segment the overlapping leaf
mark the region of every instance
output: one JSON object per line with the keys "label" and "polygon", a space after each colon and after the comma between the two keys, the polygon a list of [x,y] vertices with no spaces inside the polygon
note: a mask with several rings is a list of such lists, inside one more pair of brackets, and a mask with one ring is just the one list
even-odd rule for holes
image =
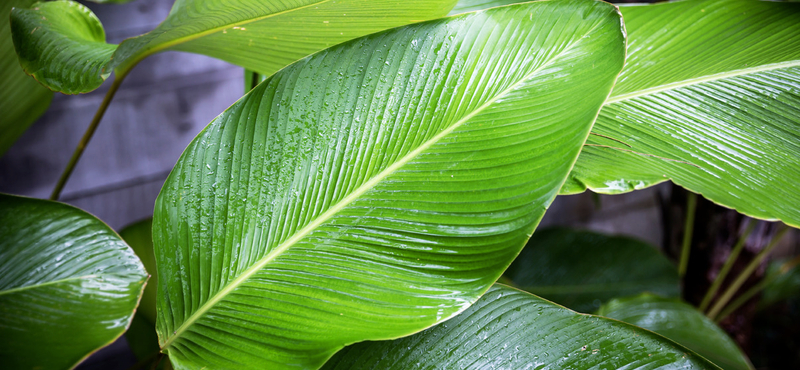
{"label": "overlapping leaf", "polygon": [[346,348],[335,355],[322,369],[335,370],[382,369],[386,370],[427,369],[563,369],[579,370],[598,369],[716,369],[717,367],[668,340],[645,330],[613,320],[577,313],[527,293],[500,285],[496,285],[470,308],[449,321],[412,336],[392,341],[360,343]]}
{"label": "overlapping leaf", "polygon": [[98,87],[112,71],[124,76],[140,60],[158,51],[173,50],[193,52],[229,61],[268,76],[297,59],[344,41],[389,28],[434,18],[447,14],[456,0],[412,0],[399,2],[387,0],[178,0],[165,20],[154,31],[123,41],[118,47],[105,43],[102,27],[94,15],[80,4],[70,1],[41,2],[32,9],[15,9],[11,16],[17,51],[26,69],[49,88],[67,93],[88,92]]}
{"label": "overlapping leaf", "polygon": [[587,231],[578,231],[565,228],[553,228],[536,231],[522,252],[504,274],[515,286],[581,312],[594,312],[604,302],[616,297],[638,294],[644,292],[651,292],[670,297],[678,297],[680,293],[680,280],[675,266],[653,246],[632,238],[617,236],[609,236]]}
{"label": "overlapping leaf", "polygon": [[19,137],[38,117],[42,115],[49,105],[53,94],[26,75],[22,69],[14,50],[8,16],[12,7],[27,7],[34,3],[34,0],[5,0],[0,5],[0,110],[3,116],[0,120],[0,156],[2,156]]}
{"label": "overlapping leaf", "polygon": [[578,0],[540,2],[501,8],[399,28],[343,44],[303,59],[272,76],[218,117],[190,144],[167,180],[156,202],[153,231],[159,279],[158,330],[161,345],[177,368],[315,368],[344,345],[367,339],[387,339],[410,334],[453,316],[473,303],[494,281],[518,253],[566,177],[624,60],[624,40],[619,12],[608,3]]}
{"label": "overlapping leaf", "polygon": [[59,203],[0,194],[0,355],[4,369],[69,369],[94,351],[110,343],[126,330],[140,297],[147,275],[140,262],[126,244],[107,226],[89,214],[69,206]]}
{"label": "overlapping leaf", "polygon": [[753,368],[748,359],[731,338],[712,321],[695,308],[688,304],[676,299],[669,299],[647,294],[634,297],[616,299],[603,306],[599,311],[598,315],[619,320],[650,330],[685,346],[711,361],[726,370],[748,370]]}
{"label": "overlapping leaf", "polygon": [[592,131],[626,142],[629,146],[598,136],[590,136],[590,146],[584,149],[562,193],[574,193],[588,188],[601,193],[619,193],[645,187],[668,179],[715,202],[756,218],[779,219],[793,226],[800,226],[800,108],[800,4],[741,0],[702,0],[622,7],[629,38],[629,59],[611,96]]}

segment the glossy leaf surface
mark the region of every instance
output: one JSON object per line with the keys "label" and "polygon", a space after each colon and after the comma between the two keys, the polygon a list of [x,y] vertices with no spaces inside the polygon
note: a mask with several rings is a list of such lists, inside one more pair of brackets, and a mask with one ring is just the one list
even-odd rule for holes
{"label": "glossy leaf surface", "polygon": [[680,296],[680,280],[675,266],[653,246],[632,238],[606,235],[587,231],[581,231],[565,228],[553,228],[536,231],[518,257],[504,274],[517,287],[581,312],[594,312],[601,304],[613,298],[647,292],[657,293],[664,296],[675,297]]}
{"label": "glossy leaf surface", "polygon": [[5,369],[69,369],[96,350],[112,342],[126,330],[141,295],[147,275],[139,260],[125,243],[105,224],[83,211],[61,203],[0,194],[0,356]]}
{"label": "glossy leaf surface", "polygon": [[[624,141],[629,147],[599,136],[591,136],[588,144],[618,147],[624,150],[589,146],[584,149],[562,193],[576,193],[587,188],[600,193],[620,193],[649,186],[669,179],[691,191],[702,194],[705,198],[753,217],[765,219],[779,219],[793,226],[800,226],[800,143],[800,4],[738,0],[704,0],[621,7],[629,37],[628,61],[612,94],[597,120],[593,132]],[[649,154],[654,156],[639,155],[629,151]]]}
{"label": "glossy leaf surface", "polygon": [[8,14],[10,14],[12,7],[26,8],[36,1],[30,0],[4,0],[0,5],[0,48],[0,110],[3,116],[0,120],[0,156],[2,156],[30,125],[48,109],[53,94],[25,74],[14,51]]}
{"label": "glossy leaf surface", "polygon": [[748,359],[731,338],[719,327],[694,307],[677,299],[669,299],[647,294],[634,297],[615,299],[605,305],[598,311],[598,315],[623,321],[652,331],[683,345],[692,350],[726,370],[748,370],[753,368]]}
{"label": "glossy leaf surface", "polygon": [[451,11],[449,15],[454,15],[474,11],[486,9],[494,7],[509,5],[526,2],[527,1],[513,0],[459,0],[456,4]]}
{"label": "glossy leaf surface", "polygon": [[103,69],[117,46],[105,43],[105,32],[99,20],[90,10],[83,5],[72,1],[52,1],[36,4],[30,9],[14,9],[11,14],[11,27],[14,44],[20,63],[26,72],[49,89],[67,94],[75,94],[93,90],[100,86],[108,74],[103,74]]}
{"label": "glossy leaf surface", "polygon": [[154,53],[167,50],[194,52],[229,61],[268,76],[299,58],[348,40],[389,28],[443,16],[452,8],[456,0],[410,0],[406,1],[378,0],[177,0],[167,18],[157,28],[146,34],[123,41],[118,47],[105,43],[102,27],[96,17],[82,5],[71,1],[39,3],[34,10],[16,10],[12,15],[13,32],[17,51],[28,72],[52,89],[68,93],[88,92],[98,87],[111,72],[123,75],[142,59]]}
{"label": "glossy leaf surface", "polygon": [[655,334],[624,323],[599,317],[577,313],[527,293],[501,285],[496,285],[466,311],[446,322],[412,336],[392,341],[358,343],[339,352],[322,368],[327,370],[374,369],[396,370],[417,369],[527,369],[552,370],[569,369],[573,370],[596,369],[716,369],[717,367],[677,345]]}
{"label": "glossy leaf surface", "polygon": [[[587,0],[540,2],[474,13],[400,28],[348,42],[303,59],[267,79],[211,123],[186,149],[157,198],[153,228],[159,279],[158,328],[160,341],[176,368],[317,367],[343,345],[368,339],[389,339],[413,333],[463,311],[491,285],[520,250],[563,183],[624,60],[624,42],[620,18],[614,6]],[[570,97],[581,96],[579,105]]]}

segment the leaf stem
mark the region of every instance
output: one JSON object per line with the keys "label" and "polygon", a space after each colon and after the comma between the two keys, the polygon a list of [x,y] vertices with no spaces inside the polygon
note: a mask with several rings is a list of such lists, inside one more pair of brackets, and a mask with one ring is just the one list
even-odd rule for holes
{"label": "leaf stem", "polygon": [[715,321],[723,307],[728,303],[733,296],[778,243],[783,236],[790,228],[785,227],[776,234],[768,245],[754,258],[731,284],[707,314],[708,317]]}
{"label": "leaf stem", "polygon": [[747,239],[754,229],[756,224],[756,220],[749,220],[747,227],[743,234],[741,235],[712,284],[706,293],[699,307],[700,311],[706,311],[712,299],[718,291],[721,285],[727,276],[734,263],[737,259]]}
{"label": "leaf stem", "polygon": [[263,76],[255,71],[249,69],[245,69],[244,73],[245,85],[245,95],[249,92],[263,80]]}
{"label": "leaf stem", "polygon": [[685,276],[687,269],[691,246],[697,202],[697,195],[689,191],[687,201],[687,206],[684,229],[683,239],[678,271],[681,278]]}
{"label": "leaf stem", "polygon": [[123,72],[115,77],[114,81],[107,92],[101,104],[95,114],[89,126],[75,149],[71,158],[61,175],[50,197],[50,200],[57,200],[74,169],[102,119],[110,103],[125,77],[127,73]]}
{"label": "leaf stem", "polygon": [[735,300],[723,310],[715,320],[718,324],[721,321],[749,300],[756,294],[762,291],[767,286],[779,277],[785,274],[798,265],[800,265],[800,255],[780,266],[778,273],[768,277],[749,289]]}

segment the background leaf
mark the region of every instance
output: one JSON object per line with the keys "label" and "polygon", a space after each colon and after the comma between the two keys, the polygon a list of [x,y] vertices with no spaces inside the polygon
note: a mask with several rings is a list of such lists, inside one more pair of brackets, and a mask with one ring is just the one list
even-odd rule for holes
{"label": "background leaf", "polygon": [[154,326],[156,321],[156,288],[158,285],[158,280],[156,272],[156,262],[153,247],[151,227],[153,219],[149,218],[130,225],[122,229],[119,234],[139,258],[146,270],[150,275],[147,286],[144,291],[137,311]]}
{"label": "background leaf", "polygon": [[615,299],[605,305],[598,311],[598,315],[623,321],[652,331],[683,345],[710,360],[724,369],[729,370],[748,370],[753,368],[748,359],[731,338],[719,327],[694,307],[677,299],[669,299],[647,294],[634,297]]}
{"label": "background leaf", "polygon": [[266,80],[211,123],[188,147],[163,187],[155,206],[153,231],[159,278],[158,329],[161,344],[176,368],[317,367],[343,345],[367,339],[386,339],[410,334],[463,311],[487,289],[515,257],[563,183],[624,60],[624,42],[619,13],[608,3],[589,1],[549,1],[496,9],[394,29],[337,46],[295,63]]}
{"label": "background leaf", "polygon": [[324,366],[325,370],[344,369],[531,369],[570,369],[574,370],[593,369],[715,369],[716,367],[681,347],[655,334],[620,322],[574,312],[532,295],[501,285],[496,285],[466,311],[446,322],[412,336],[392,341],[359,343],[341,350]]}
{"label": "background leaf", "polygon": [[0,122],[0,156],[2,156],[30,125],[46,111],[54,94],[27,76],[22,69],[14,50],[9,23],[9,17],[12,7],[27,7],[34,3],[34,0],[6,0],[0,3],[0,112],[3,112],[3,118]]}
{"label": "background leaf", "polygon": [[796,260],[788,260],[784,259],[771,261],[767,269],[766,275],[762,281],[766,283],[759,303],[759,308],[762,309],[788,298],[800,296],[800,268],[797,264]]}
{"label": "background leaf", "polygon": [[17,51],[26,70],[51,89],[67,93],[80,93],[95,90],[112,71],[123,76],[143,58],[160,51],[174,50],[198,53],[228,61],[268,76],[297,59],[342,42],[389,28],[443,16],[452,8],[456,0],[412,0],[399,2],[388,0],[279,0],[275,1],[249,0],[177,0],[165,20],[155,29],[143,35],[125,40],[118,47],[106,43],[103,29],[96,17],[84,6],[72,1],[41,2],[33,10],[15,10],[12,23]]}
{"label": "background leaf", "polygon": [[94,351],[112,342],[126,330],[140,297],[147,275],[139,261],[127,245],[107,226],[89,214],[65,204],[0,194],[0,356],[3,360],[3,366],[10,369],[62,369],[71,368]]}
{"label": "background leaf", "polygon": [[518,257],[504,274],[517,287],[581,312],[594,312],[601,304],[613,298],[647,292],[651,292],[670,297],[680,297],[680,280],[675,266],[653,246],[641,241],[626,237],[605,235],[587,231],[579,231],[566,228],[550,228],[536,231]]}
{"label": "background leaf", "polygon": [[[584,149],[562,193],[575,193],[587,188],[600,193],[620,193],[649,186],[669,179],[693,192],[699,193],[710,200],[756,218],[781,220],[796,227],[800,225],[800,149],[800,4],[738,0],[704,0],[621,7],[629,37],[628,61],[592,132],[622,140],[631,147],[597,136],[590,136],[588,144],[618,147],[624,150],[588,146]],[[654,156],[637,155],[629,151],[649,154]]]}

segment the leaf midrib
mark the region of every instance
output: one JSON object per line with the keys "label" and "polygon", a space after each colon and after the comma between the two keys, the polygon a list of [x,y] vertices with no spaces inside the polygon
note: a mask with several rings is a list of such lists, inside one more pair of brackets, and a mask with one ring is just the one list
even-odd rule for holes
{"label": "leaf midrib", "polygon": [[228,294],[243,283],[261,269],[333,216],[356,199],[371,189],[378,183],[399,168],[406,164],[414,158],[478,114],[493,104],[499,99],[510,92],[568,52],[589,34],[593,32],[602,22],[598,22],[598,24],[589,29],[582,38],[576,38],[576,40],[550,59],[501,92],[449,127],[422,144],[418,148],[404,156],[360,186],[311,222],[277,247],[215,294],[186,320],[181,324],[171,337],[166,340],[161,348],[165,350],[185,331],[218,302],[225,298]]}
{"label": "leaf midrib", "polygon": [[22,291],[63,283],[78,280],[86,280],[101,277],[98,275],[83,275],[85,276],[80,276],[61,279],[46,282],[23,286],[15,288],[0,291],[0,296],[8,294],[16,293]]}
{"label": "leaf midrib", "polygon": [[692,78],[653,87],[609,98],[603,105],[606,106],[622,101],[630,100],[638,97],[655,94],[666,91],[678,89],[684,87],[700,84],[706,82],[717,81],[738,76],[779,69],[800,66],[800,60],[789,61],[760,65],[761,66],[740,69]]}

